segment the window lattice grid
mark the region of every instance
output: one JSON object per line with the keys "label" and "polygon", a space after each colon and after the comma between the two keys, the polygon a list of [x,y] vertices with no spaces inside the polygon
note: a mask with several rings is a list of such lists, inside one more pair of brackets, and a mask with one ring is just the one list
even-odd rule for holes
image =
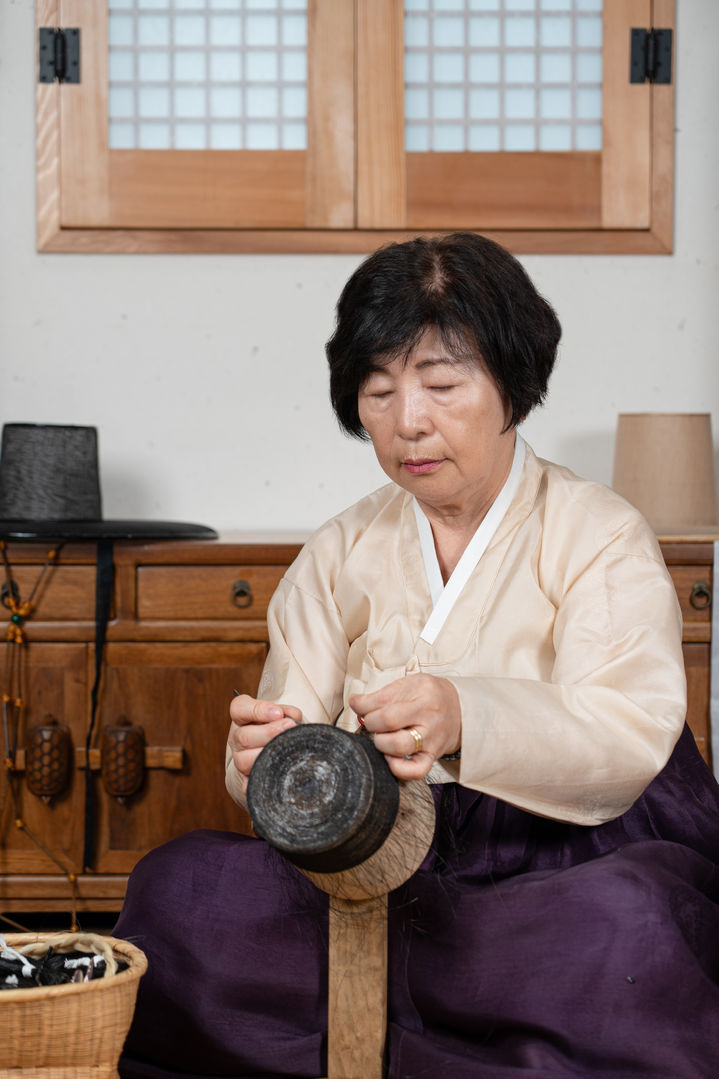
{"label": "window lattice grid", "polygon": [[306,149],[307,0],[109,0],[109,144],[111,149]]}
{"label": "window lattice grid", "polygon": [[602,135],[602,0],[405,0],[405,144],[407,151],[538,151],[600,150]]}

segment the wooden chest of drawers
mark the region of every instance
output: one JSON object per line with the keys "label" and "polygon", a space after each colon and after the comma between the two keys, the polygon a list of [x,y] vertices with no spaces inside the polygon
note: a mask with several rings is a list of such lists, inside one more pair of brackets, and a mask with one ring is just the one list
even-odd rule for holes
{"label": "wooden chest of drawers", "polygon": [[713,589],[714,540],[719,538],[718,534],[664,534],[659,537],[663,555],[675,585],[683,616],[683,648],[687,682],[688,705],[687,720],[695,736],[699,748],[708,765],[712,765],[710,710]]}
{"label": "wooden chest of drawers", "polygon": [[[278,580],[299,551],[301,537],[245,537],[233,541],[115,545],[115,579],[104,659],[99,727],[125,720],[144,728],[146,773],[141,789],[123,804],[106,792],[98,739],[94,740],[90,761],[96,795],[93,872],[82,872],[85,744],[94,674],[95,546],[66,544],[38,599],[36,611],[27,624],[26,705],[23,720],[25,730],[51,716],[68,726],[74,747],[73,767],[64,791],[47,803],[27,790],[22,771],[23,753],[18,754],[17,810],[26,825],[69,871],[76,872],[80,910],[119,910],[129,871],[147,850],[179,834],[200,827],[246,831],[250,823],[225,794],[221,765],[228,726],[227,710],[234,690],[255,693],[267,649],[266,608]],[[662,549],[674,581],[684,616],[684,650],[689,692],[688,719],[706,761],[711,759],[709,708],[713,544],[710,537],[661,537]],[[67,910],[71,887],[66,874],[13,821],[13,804],[6,798],[0,819],[0,912]],[[10,564],[22,598],[31,592],[47,552],[41,544],[9,545]]]}
{"label": "wooden chest of drawers", "polygon": [[[27,835],[30,830],[67,870],[76,874],[80,910],[120,910],[129,871],[145,852],[172,837],[200,827],[248,831],[249,820],[224,791],[222,768],[233,691],[255,693],[267,650],[266,612],[268,601],[284,571],[300,550],[300,538],[245,537],[229,542],[116,543],[114,554],[114,586],[104,654],[98,723],[90,759],[95,795],[93,872],[83,872],[85,801],[85,744],[95,672],[95,546],[66,544],[37,597],[36,610],[26,625],[27,639],[23,723],[25,731],[51,716],[69,728],[75,755],[65,789],[48,803],[26,789],[23,749],[17,754],[16,806],[6,797],[0,821],[0,912],[67,910],[71,891],[67,874]],[[105,790],[99,728],[126,722],[143,728],[145,777],[138,792],[122,803]],[[9,544],[11,572],[23,599],[31,593],[48,549],[36,544]],[[14,826],[15,810],[28,831]]]}

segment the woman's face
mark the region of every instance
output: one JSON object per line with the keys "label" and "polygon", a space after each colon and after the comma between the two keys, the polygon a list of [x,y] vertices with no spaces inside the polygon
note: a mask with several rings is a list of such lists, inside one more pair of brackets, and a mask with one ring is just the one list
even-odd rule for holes
{"label": "woman's face", "polygon": [[482,361],[459,362],[448,352],[435,328],[428,329],[406,362],[403,356],[372,372],[358,393],[359,418],[371,439],[381,467],[393,481],[416,497],[426,512],[448,516],[467,515],[472,518],[483,516],[503,486],[511,466],[515,440],[514,428],[502,434],[511,413]]}

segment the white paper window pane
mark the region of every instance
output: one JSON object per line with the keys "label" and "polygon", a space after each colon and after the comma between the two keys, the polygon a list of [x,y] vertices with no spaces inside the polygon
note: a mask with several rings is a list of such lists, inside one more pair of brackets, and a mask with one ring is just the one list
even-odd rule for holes
{"label": "white paper window pane", "polygon": [[576,78],[579,83],[586,83],[601,84],[602,74],[601,55],[597,53],[578,53],[576,57]]}
{"label": "white paper window pane", "polygon": [[180,149],[201,150],[207,148],[207,136],[206,125],[203,123],[188,123],[176,122],[174,128],[174,142],[175,148]]}
{"label": "white paper window pane", "polygon": [[404,23],[405,31],[405,44],[409,46],[427,46],[429,43],[429,21],[426,17],[414,16],[407,16]]}
{"label": "white paper window pane", "polygon": [[134,53],[130,52],[120,52],[116,51],[109,55],[109,73],[111,82],[115,83],[120,82],[130,82],[134,80]]}
{"label": "white paper window pane", "polygon": [[204,17],[199,15],[176,15],[174,22],[174,28],[173,39],[175,44],[181,46],[198,46],[205,44],[206,32],[206,22]]}
{"label": "white paper window pane", "polygon": [[535,105],[536,99],[533,90],[515,89],[507,89],[504,94],[504,106],[505,116],[509,119],[526,119],[533,118],[535,114]]}
{"label": "white paper window pane", "polygon": [[300,119],[307,115],[306,90],[302,87],[287,87],[282,90],[282,115],[287,118]]}
{"label": "white paper window pane", "polygon": [[213,15],[210,20],[210,43],[214,46],[239,46],[242,42],[242,22],[239,16],[229,15]]}
{"label": "white paper window pane", "polygon": [[592,47],[599,48],[602,43],[602,21],[601,17],[586,16],[577,20],[577,44],[581,47]]}
{"label": "white paper window pane", "polygon": [[248,51],[245,56],[246,66],[246,76],[249,81],[264,81],[276,83],[279,75],[279,61],[277,52],[269,49],[264,51]]}
{"label": "white paper window pane", "polygon": [[540,21],[540,40],[543,47],[569,47],[572,43],[572,19],[567,16],[543,16]]}
{"label": "white paper window pane", "polygon": [[111,13],[108,20],[108,39],[110,47],[128,46],[134,44],[134,23],[131,17],[124,15]]}
{"label": "white paper window pane", "polygon": [[498,54],[476,53],[470,53],[469,74],[470,82],[477,83],[489,83],[498,84],[500,81],[500,58]]}
{"label": "white paper window pane", "polygon": [[539,149],[547,152],[570,151],[572,143],[572,135],[571,126],[567,124],[541,124],[539,131]]}
{"label": "white paper window pane", "polygon": [[499,18],[487,16],[477,16],[470,19],[469,28],[469,36],[470,46],[483,47],[499,47],[501,26]]}
{"label": "white paper window pane", "polygon": [[427,90],[421,89],[412,89],[410,88],[405,91],[405,117],[410,120],[425,119],[429,117],[429,94]]}
{"label": "white paper window pane", "polygon": [[429,54],[425,52],[415,52],[406,54],[404,70],[406,83],[421,82],[427,82],[429,79]]}
{"label": "white paper window pane", "polygon": [[504,144],[506,150],[514,152],[521,151],[532,152],[536,150],[537,146],[536,131],[534,125],[508,125],[505,132]]}
{"label": "white paper window pane", "polygon": [[507,82],[514,83],[529,83],[534,84],[536,77],[536,58],[534,53],[516,52],[518,53],[508,53],[505,58],[505,78]]}
{"label": "white paper window pane", "polygon": [[170,57],[168,52],[147,51],[139,53],[138,60],[138,78],[140,82],[161,82],[165,83],[169,81],[170,67]]}
{"label": "white paper window pane", "polygon": [[251,87],[246,90],[246,107],[247,115],[254,118],[269,118],[277,116],[279,107],[278,92],[276,88],[257,88]]}
{"label": "white paper window pane", "polygon": [[204,82],[207,76],[206,54],[204,52],[187,51],[183,52],[176,52],[174,56],[174,77],[176,81],[185,82]]}
{"label": "white paper window pane", "polygon": [[465,79],[464,68],[464,55],[460,52],[447,52],[434,54],[433,77],[435,82],[463,83]]}
{"label": "white paper window pane", "polygon": [[134,89],[128,88],[117,87],[111,89],[108,96],[108,112],[111,119],[133,117],[135,113],[135,94]]}
{"label": "white paper window pane", "polygon": [[576,140],[576,149],[584,151],[597,151],[601,149],[602,143],[602,131],[601,124],[577,124],[575,136]]}
{"label": "white paper window pane", "polygon": [[242,95],[239,87],[211,87],[210,92],[210,114],[217,119],[226,118],[239,119],[242,114]]}
{"label": "white paper window pane", "polygon": [[461,46],[464,41],[464,22],[462,18],[449,16],[439,15],[434,19],[433,34],[433,38],[435,45],[442,47],[455,46]]}
{"label": "white paper window pane", "polygon": [[246,125],[247,137],[246,145],[248,149],[263,150],[274,150],[280,148],[277,128],[277,124],[259,123],[253,123],[251,122]]}
{"label": "white paper window pane", "polygon": [[534,17],[518,16],[508,16],[505,20],[505,45],[512,47],[522,47],[533,46],[535,43],[535,37],[536,25]]}
{"label": "white paper window pane", "polygon": [[242,77],[242,62],[243,58],[240,53],[228,52],[212,52],[210,58],[210,80],[216,82],[239,82]]}
{"label": "white paper window pane", "polygon": [[543,119],[571,119],[572,111],[572,102],[570,90],[548,88],[540,91],[540,114]]}
{"label": "white paper window pane", "polygon": [[306,133],[306,124],[297,122],[286,122],[282,124],[281,133],[281,143],[282,149],[291,150],[302,150],[306,145],[307,136]]}
{"label": "white paper window pane", "polygon": [[[570,83],[572,75],[571,55],[563,53],[544,52],[540,58],[540,83]],[[601,58],[599,58],[599,80],[601,80]]]}
{"label": "white paper window pane", "polygon": [[210,126],[210,149],[217,150],[238,150],[243,148],[242,135],[242,127],[238,124],[229,124],[212,123]]}
{"label": "white paper window pane", "polygon": [[110,150],[131,149],[135,148],[135,127],[133,123],[124,122],[111,120],[109,124],[109,146]]}
{"label": "white paper window pane", "polygon": [[305,83],[307,76],[307,67],[306,52],[283,52],[281,58],[281,65],[282,79],[286,81],[291,81]]}
{"label": "white paper window pane", "polygon": [[[432,150],[490,152],[510,150],[559,152],[581,149],[601,139],[602,68],[601,45],[601,0],[406,0],[405,7],[405,143],[408,150],[429,144]],[[579,145],[579,128],[584,145]]]}
{"label": "white paper window pane", "polygon": [[170,44],[170,20],[166,15],[139,15],[137,22],[138,26],[138,41],[140,45],[151,46]]}
{"label": "white paper window pane", "polygon": [[469,139],[468,150],[475,152],[496,152],[502,149],[501,138],[501,133],[498,125],[471,125],[469,133]]}
{"label": "white paper window pane", "polygon": [[461,119],[463,115],[464,105],[464,94],[462,90],[444,89],[436,89],[433,93],[433,113],[436,119]]}
{"label": "white paper window pane", "polygon": [[174,94],[174,113],[179,117],[193,118],[204,117],[207,109],[205,88],[177,87]]}
{"label": "white paper window pane", "polygon": [[405,147],[408,152],[428,152],[430,148],[429,134],[430,130],[427,124],[408,124],[406,131]]}
{"label": "white paper window pane", "polygon": [[165,150],[171,148],[170,128],[170,124],[153,124],[141,123],[139,126],[139,148],[144,149]]}
{"label": "white paper window pane", "polygon": [[281,20],[281,36],[282,44],[286,46],[305,46],[307,42],[307,29],[305,16],[295,15],[288,15]]}
{"label": "white paper window pane", "polygon": [[279,43],[278,38],[277,19],[273,16],[248,15],[246,21],[247,43],[251,45],[264,45],[275,46]]}
{"label": "white paper window pane", "polygon": [[601,118],[602,112],[602,98],[600,89],[590,89],[580,88],[577,92],[577,117],[583,119],[597,119]]}
{"label": "white paper window pane", "polygon": [[109,0],[109,96],[113,146],[150,148],[305,149],[307,136],[307,0]]}
{"label": "white paper window pane", "polygon": [[469,107],[471,119],[497,119],[500,114],[500,93],[498,89],[473,89],[470,93]]}
{"label": "white paper window pane", "polygon": [[170,97],[168,88],[141,87],[139,91],[138,110],[140,117],[145,118],[155,117],[160,118],[169,118],[170,112]]}
{"label": "white paper window pane", "polygon": [[437,152],[461,152],[464,147],[464,129],[463,125],[457,124],[450,124],[442,125],[436,124],[433,129],[433,141],[432,149]]}

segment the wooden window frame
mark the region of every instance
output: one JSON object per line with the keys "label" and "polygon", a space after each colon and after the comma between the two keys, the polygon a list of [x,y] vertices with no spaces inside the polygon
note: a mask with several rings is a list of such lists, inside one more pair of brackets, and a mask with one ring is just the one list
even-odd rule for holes
{"label": "wooden window frame", "polygon": [[[603,151],[594,153],[413,154],[404,152],[402,0],[309,0],[313,29],[308,52],[308,148],[307,152],[177,151],[107,151],[106,9],[98,0],[36,0],[36,26],[91,26],[97,48],[82,50],[82,87],[37,84],[37,247],[40,252],[167,253],[364,253],[390,241],[466,228],[484,232],[516,253],[600,253],[667,254],[673,251],[674,85],[629,85],[627,46],[630,26],[675,28],[675,0],[605,0]],[[180,162],[189,177],[194,204],[208,207],[198,227],[175,227],[178,199],[169,182]],[[210,187],[255,210],[254,227],[238,228],[232,210],[213,215],[212,202],[201,197]],[[480,164],[482,189],[492,194],[493,209],[477,211],[472,200]],[[516,197],[518,163],[523,191],[542,191],[536,206]],[[235,169],[240,156],[248,184],[238,195]],[[112,220],[112,227],[86,227],[83,222],[89,209],[98,221]],[[61,107],[63,93],[80,90],[72,109]],[[453,198],[442,197],[451,179]],[[152,213],[142,209],[155,196]],[[259,186],[265,198],[253,197]],[[263,213],[272,204],[274,217]]]}

